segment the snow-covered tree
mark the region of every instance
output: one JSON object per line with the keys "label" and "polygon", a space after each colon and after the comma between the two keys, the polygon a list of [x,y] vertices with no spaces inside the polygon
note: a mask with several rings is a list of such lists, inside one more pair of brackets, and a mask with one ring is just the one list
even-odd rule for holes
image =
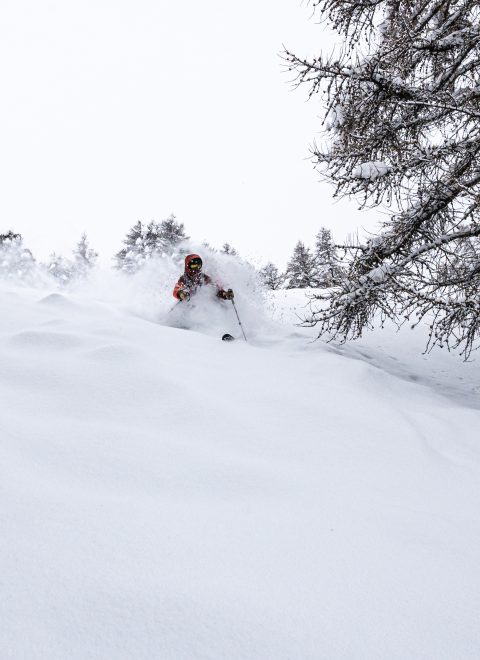
{"label": "snow-covered tree", "polygon": [[160,234],[160,224],[152,220],[147,226],[143,228],[143,233],[142,248],[144,252],[144,256],[148,258],[162,251],[163,249],[163,245]]}
{"label": "snow-covered tree", "polygon": [[22,241],[21,234],[13,232],[14,231],[10,230],[5,233],[0,233],[0,245],[4,246],[14,244]]}
{"label": "snow-covered tree", "polygon": [[75,278],[75,263],[71,260],[54,252],[50,255],[49,260],[45,266],[47,273],[57,281],[62,287],[68,284]]}
{"label": "snow-covered tree", "polygon": [[285,275],[287,288],[305,288],[315,286],[315,265],[313,257],[309,248],[299,241],[295,247],[292,257],[288,263]]}
{"label": "snow-covered tree", "polygon": [[139,221],[130,229],[124,241],[124,247],[115,255],[116,267],[130,273],[136,272],[149,258],[173,254],[180,243],[188,238],[185,233],[184,224],[177,222],[173,214],[168,218],[160,222],[152,221],[147,225]]}
{"label": "snow-covered tree", "polygon": [[150,248],[148,244],[147,233],[145,225],[139,220],[129,231],[124,241],[124,247],[115,255],[116,267],[119,269],[129,273],[133,273],[137,271],[145,261]]}
{"label": "snow-covered tree", "polygon": [[461,268],[449,268],[467,241],[480,235],[480,7],[477,0],[375,0],[313,0],[312,4],[339,34],[344,45],[334,55],[323,54],[309,61],[286,50],[285,55],[288,69],[296,73],[298,84],[308,84],[311,96],[318,95],[325,100],[324,140],[313,148],[314,159],[325,177],[336,184],[336,196],[356,196],[364,206],[389,205],[391,210],[378,233],[352,249],[348,278],[328,298],[330,305],[312,316],[312,324],[320,323],[319,330],[344,339],[359,336],[376,318],[386,316],[396,320],[414,315],[416,323],[427,316],[431,328],[430,343],[461,347],[466,357],[477,344],[480,331],[480,264],[473,259],[464,261]]}
{"label": "snow-covered tree", "polygon": [[86,233],[83,233],[73,253],[76,275],[80,277],[85,277],[91,269],[95,266],[98,256],[98,254],[89,246],[89,242]]}
{"label": "snow-covered tree", "polygon": [[213,253],[216,253],[217,251],[209,242],[205,241],[203,241],[202,244],[203,247],[207,250]]}
{"label": "snow-covered tree", "polygon": [[167,219],[162,221],[159,226],[158,235],[162,251],[167,254],[172,254],[180,243],[189,238],[185,233],[184,224],[177,222],[175,214],[171,214]]}
{"label": "snow-covered tree", "polygon": [[316,286],[322,288],[327,288],[340,283],[342,278],[343,273],[337,251],[332,239],[331,231],[323,226],[317,234],[314,253]]}
{"label": "snow-covered tree", "polygon": [[24,247],[22,236],[10,230],[8,232],[0,234],[0,274],[4,277],[19,280],[26,280],[33,276],[35,264],[35,260],[30,250]]}
{"label": "snow-covered tree", "polygon": [[265,285],[270,289],[275,290],[281,288],[285,280],[285,277],[272,262],[268,262],[264,267],[260,269],[260,276]]}
{"label": "snow-covered tree", "polygon": [[235,248],[231,246],[231,245],[227,242],[223,244],[221,251],[221,253],[233,256],[238,256],[238,253]]}

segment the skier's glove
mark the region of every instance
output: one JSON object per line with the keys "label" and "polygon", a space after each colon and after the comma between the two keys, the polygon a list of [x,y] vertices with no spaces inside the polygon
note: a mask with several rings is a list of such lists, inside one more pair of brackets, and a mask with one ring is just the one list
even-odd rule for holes
{"label": "skier's glove", "polygon": [[188,301],[190,300],[190,296],[189,292],[184,290],[180,290],[178,293],[178,296],[181,301]]}
{"label": "skier's glove", "polygon": [[234,296],[234,293],[232,289],[228,289],[224,294],[224,298],[227,300],[233,300]]}

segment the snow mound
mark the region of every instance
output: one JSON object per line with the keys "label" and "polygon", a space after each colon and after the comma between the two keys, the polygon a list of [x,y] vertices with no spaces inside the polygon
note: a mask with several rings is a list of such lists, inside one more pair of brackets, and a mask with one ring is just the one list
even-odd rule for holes
{"label": "snow mound", "polygon": [[43,305],[48,305],[54,307],[65,308],[70,309],[75,306],[70,299],[64,295],[57,293],[51,293],[46,296],[40,299],[39,303]]}

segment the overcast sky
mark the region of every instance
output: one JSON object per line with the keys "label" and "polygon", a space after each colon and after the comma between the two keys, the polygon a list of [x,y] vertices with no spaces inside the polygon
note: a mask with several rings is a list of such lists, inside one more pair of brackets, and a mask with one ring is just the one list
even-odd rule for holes
{"label": "overcast sky", "polygon": [[312,18],[308,4],[299,0],[245,0],[236,3],[214,0],[0,0],[0,82],[3,100],[0,106],[0,230],[12,228],[24,235],[26,244],[42,259],[51,251],[69,252],[83,230],[106,261],[117,251],[128,228],[137,221],[161,220],[173,212],[195,240],[206,240],[218,248],[227,240],[246,256],[272,260],[283,267],[298,239],[311,244],[320,225],[331,227],[338,241],[361,225],[372,226],[372,218],[358,212],[355,202],[333,203],[331,186],[320,181],[308,158],[309,147],[320,129],[321,106],[315,101],[306,102],[306,90],[292,91],[279,56],[283,44],[303,54],[314,54],[327,45],[327,38]]}

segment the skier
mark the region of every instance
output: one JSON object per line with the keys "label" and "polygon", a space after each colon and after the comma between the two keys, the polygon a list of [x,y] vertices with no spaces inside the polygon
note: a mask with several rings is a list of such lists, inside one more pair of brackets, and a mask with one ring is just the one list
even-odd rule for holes
{"label": "skier", "polygon": [[203,263],[201,257],[197,254],[191,254],[186,256],[185,261],[185,271],[176,284],[172,295],[180,301],[187,301],[197,292],[198,288],[205,285],[214,286],[216,289],[216,296],[221,299],[226,300],[233,300],[234,296],[232,289],[225,290],[217,283],[213,281],[211,277],[202,272]]}

